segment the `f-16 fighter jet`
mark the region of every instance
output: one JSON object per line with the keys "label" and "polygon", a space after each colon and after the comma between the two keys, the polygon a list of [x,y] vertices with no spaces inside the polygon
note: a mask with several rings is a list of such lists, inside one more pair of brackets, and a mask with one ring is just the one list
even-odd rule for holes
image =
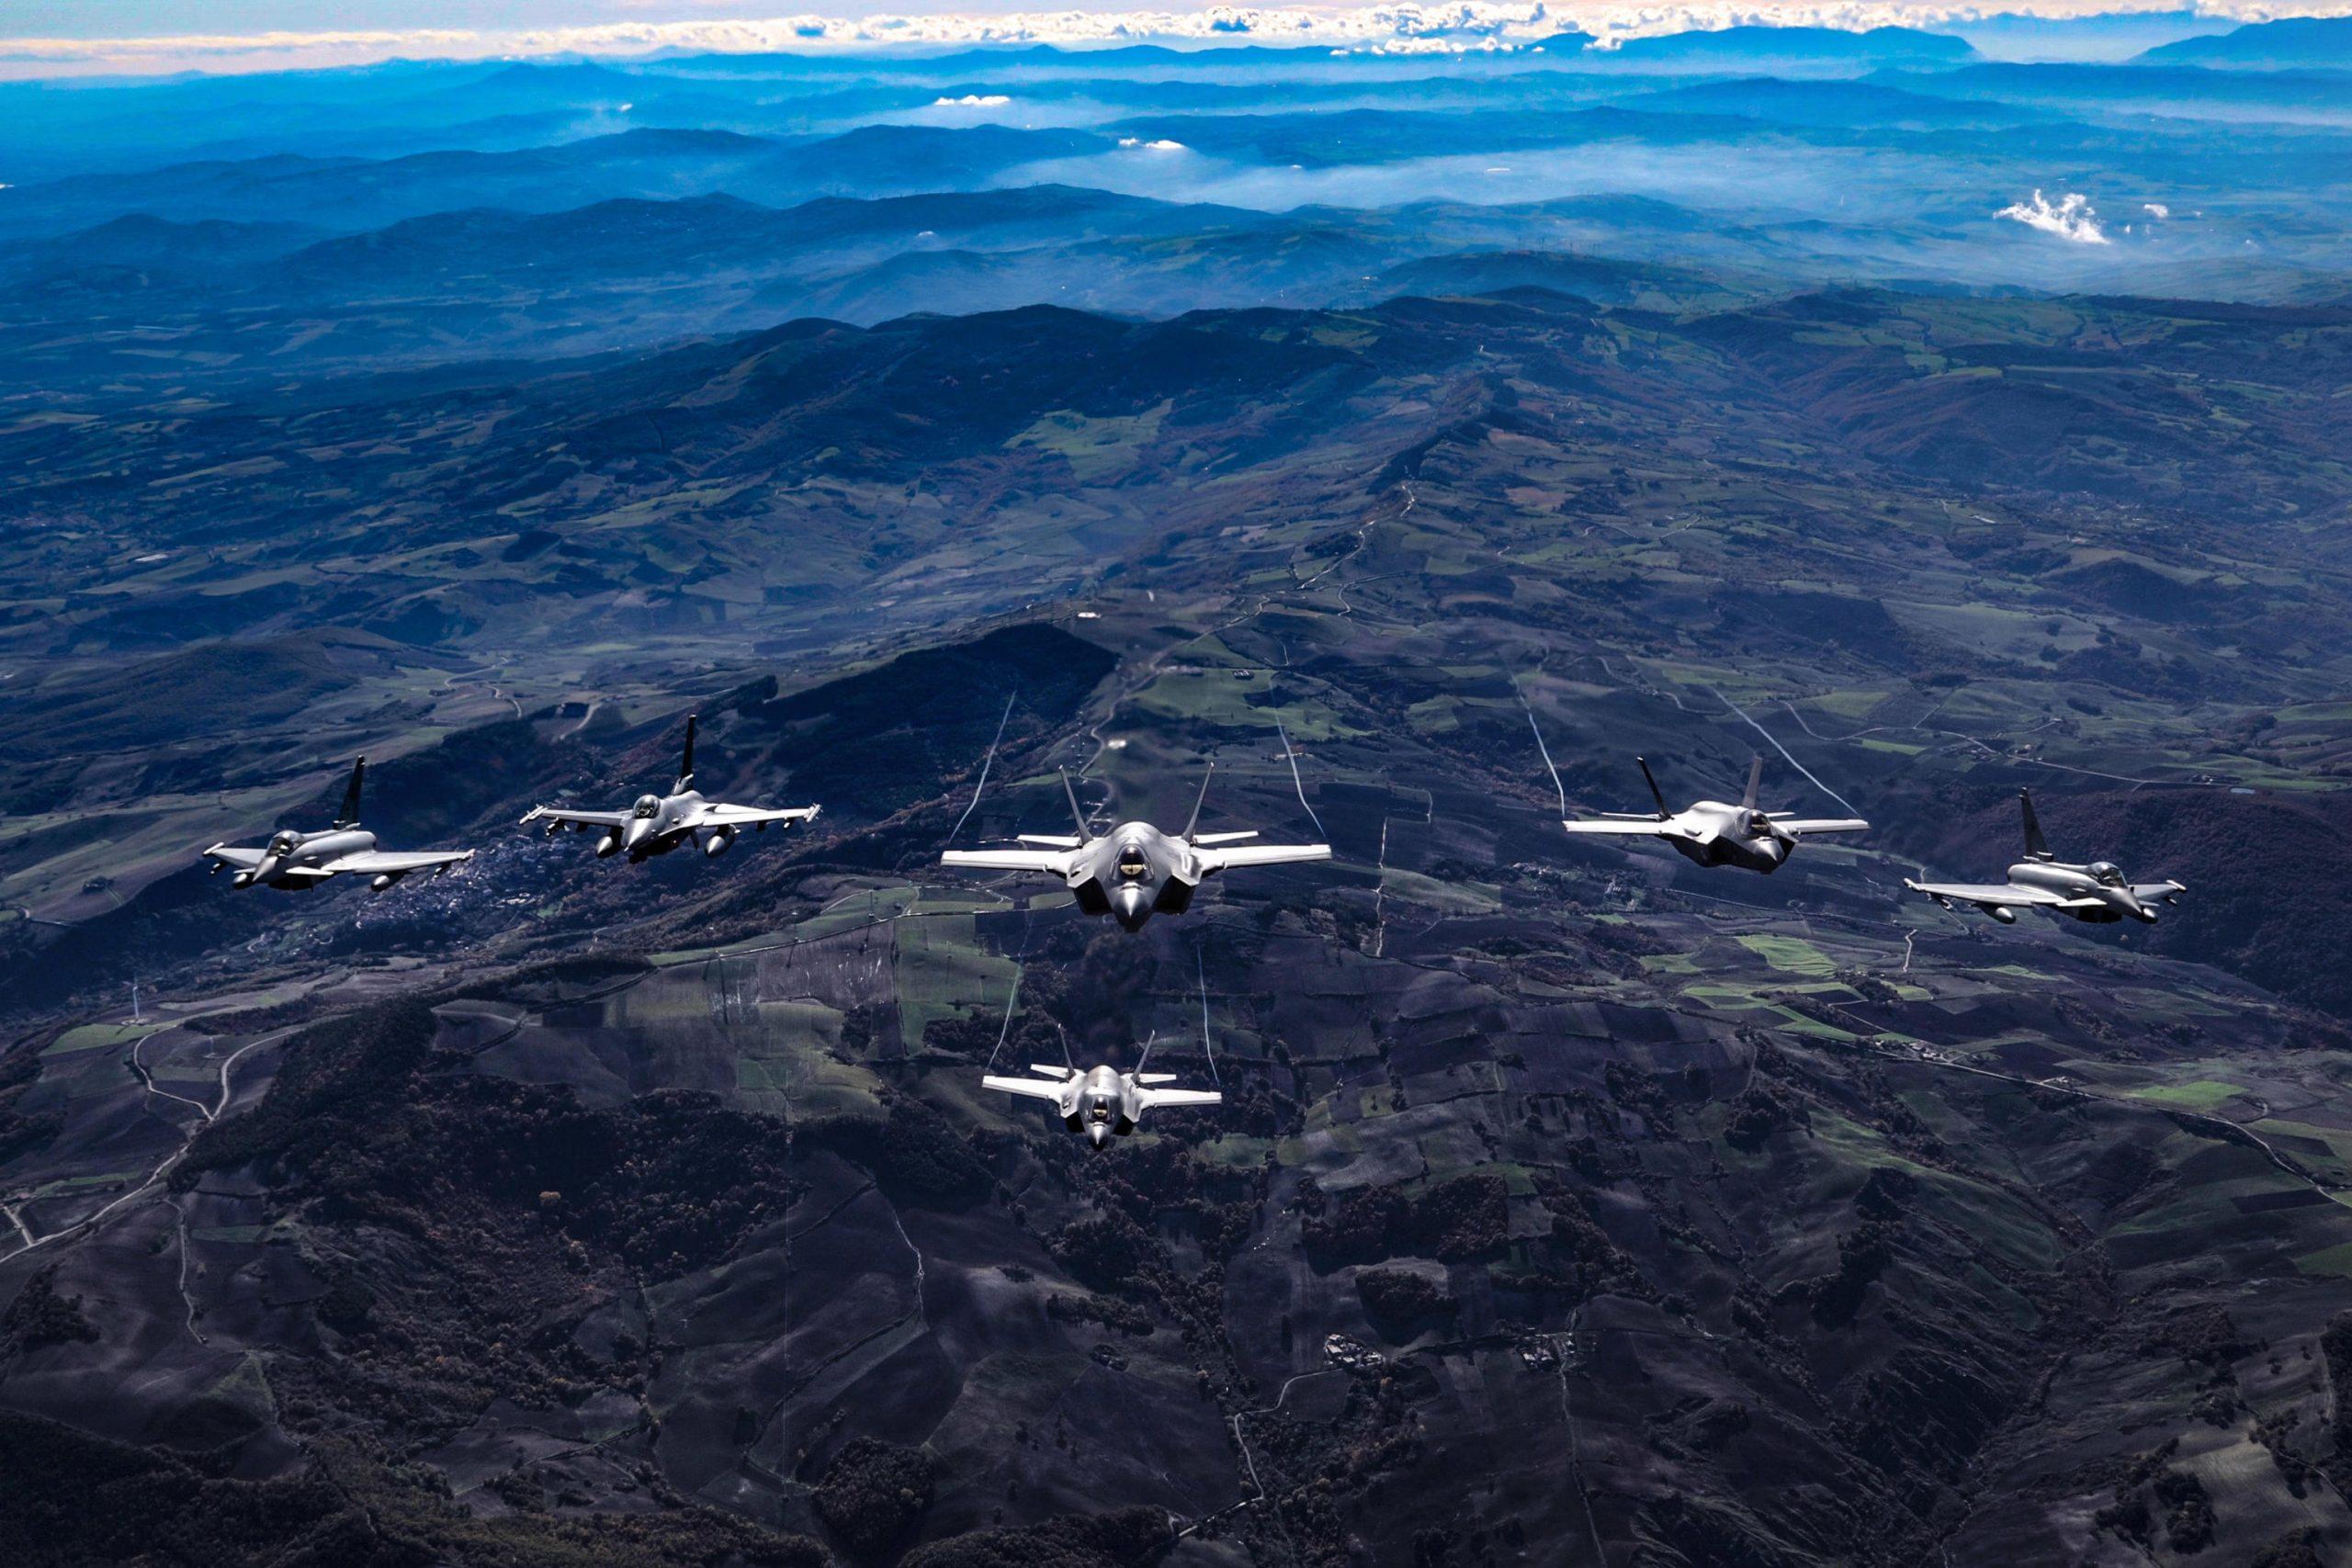
{"label": "f-16 fighter jet", "polygon": [[1028,1071],[1043,1077],[983,1076],[984,1087],[1052,1101],[1070,1132],[1083,1134],[1094,1147],[1102,1148],[1110,1136],[1131,1136],[1143,1111],[1159,1107],[1221,1104],[1221,1091],[1166,1089],[1179,1075],[1136,1072],[1122,1073],[1107,1066],[1082,1072],[1073,1067],[1031,1064]]}
{"label": "f-16 fighter jet", "polygon": [[473,851],[393,852],[377,850],[375,834],[359,828],[358,816],[365,765],[365,758],[356,759],[337,818],[329,829],[311,833],[281,829],[258,851],[216,843],[202,852],[213,862],[214,874],[225,866],[234,870],[233,886],[240,888],[259,886],[288,892],[309,888],[343,874],[369,875],[374,891],[385,891],[410,874],[425,870],[438,874],[472,858]]}
{"label": "f-16 fighter jet", "polygon": [[2057,863],[2045,840],[2028,792],[2019,790],[2027,859],[2008,867],[2007,885],[1963,885],[1905,882],[1907,887],[1928,896],[1946,909],[1959,902],[1975,905],[2004,924],[2015,923],[2017,908],[2044,908],[2092,923],[2115,923],[2128,917],[2153,925],[2159,918],[2150,902],[2174,905],[2186,887],[2175,880],[2150,884],[2131,884],[2118,865],[2103,861],[2076,865]]}
{"label": "f-16 fighter jet", "polygon": [[1763,762],[1759,755],[1753,759],[1745,794],[1737,805],[1703,800],[1671,814],[1645,759],[1636,758],[1656,803],[1656,814],[1604,813],[1600,819],[1566,820],[1563,825],[1570,834],[1653,837],[1664,840],[1685,857],[1702,866],[1733,865],[1769,874],[1780,867],[1805,835],[1865,831],[1870,824],[1860,818],[1812,818],[1762,811],[1757,806]]}
{"label": "f-16 fighter jet", "polygon": [[544,820],[549,837],[568,827],[577,832],[604,829],[595,850],[600,858],[626,852],[632,864],[668,852],[691,840],[707,856],[716,857],[729,849],[745,826],[763,831],[771,824],[792,824],[811,821],[820,814],[821,807],[763,809],[707,801],[693,789],[695,740],[698,716],[688,716],[680,775],[668,795],[643,794],[625,811],[582,811],[538,806],[520,819],[523,826]]}
{"label": "f-16 fighter jet", "polygon": [[1255,830],[1198,834],[1194,829],[1209,781],[1205,776],[1190,820],[1181,835],[1169,835],[1148,823],[1130,820],[1100,836],[1091,833],[1067,773],[1062,776],[1079,832],[1073,836],[1016,835],[1019,843],[1038,847],[1020,850],[948,851],[942,857],[943,865],[1049,874],[1063,879],[1086,914],[1110,914],[1128,931],[1137,931],[1155,913],[1180,914],[1187,909],[1200,881],[1227,868],[1329,860],[1329,845],[1260,845],[1244,842],[1258,837]]}

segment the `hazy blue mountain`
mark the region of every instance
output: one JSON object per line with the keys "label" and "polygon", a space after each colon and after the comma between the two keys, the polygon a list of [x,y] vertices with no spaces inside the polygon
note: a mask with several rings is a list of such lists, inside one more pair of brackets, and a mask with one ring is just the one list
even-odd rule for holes
{"label": "hazy blue mountain", "polygon": [[1970,127],[2015,123],[2022,118],[2044,118],[2006,104],[1908,89],[1913,73],[1869,81],[1793,81],[1764,77],[1699,83],[1627,97],[1621,104],[1628,109],[1742,117],[1778,125],[1845,127],[1861,130]]}
{"label": "hazy blue mountain", "polygon": [[2223,34],[2184,39],[2152,49],[2139,58],[2149,62],[2205,64],[2242,69],[2322,68],[2352,70],[2352,17],[2290,17],[2244,26]]}
{"label": "hazy blue mountain", "polygon": [[1761,70],[1773,67],[1857,67],[1864,69],[1900,64],[1915,66],[1961,64],[1979,58],[1973,48],[1959,37],[1901,27],[1886,27],[1860,31],[1815,27],[1735,26],[1716,30],[1688,31],[1627,39],[1612,52],[1627,67],[1729,70]]}

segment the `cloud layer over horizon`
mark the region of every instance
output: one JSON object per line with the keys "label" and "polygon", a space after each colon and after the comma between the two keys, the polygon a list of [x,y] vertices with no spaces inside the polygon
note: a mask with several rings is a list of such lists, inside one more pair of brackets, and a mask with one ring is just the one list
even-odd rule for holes
{"label": "cloud layer over horizon", "polygon": [[709,18],[495,28],[438,27],[232,32],[107,39],[0,37],[0,78],[301,69],[416,58],[471,60],[580,55],[620,58],[660,53],[832,52],[883,48],[934,49],[973,45],[1054,44],[1084,48],[1143,42],[1204,44],[1238,42],[1351,49],[1523,49],[1561,31],[1588,31],[1607,46],[1632,38],[1747,25],[1820,27],[1851,30],[1902,25],[1951,30],[1999,15],[2060,20],[2181,12],[2242,23],[2303,16],[2352,17],[2352,0],[2018,0],[2013,4],[1955,4],[1943,0],[1789,0],[1753,6],[1735,0],[1598,0],[1563,5],[1502,0],[1407,3],[1356,6],[1219,6],[1194,10],[1032,12]]}

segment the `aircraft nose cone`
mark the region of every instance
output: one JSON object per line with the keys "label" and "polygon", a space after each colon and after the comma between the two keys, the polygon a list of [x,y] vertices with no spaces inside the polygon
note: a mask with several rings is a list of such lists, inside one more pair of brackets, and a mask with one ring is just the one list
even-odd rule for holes
{"label": "aircraft nose cone", "polygon": [[1138,930],[1151,913],[1151,905],[1145,890],[1136,886],[1125,886],[1117,890],[1113,898],[1113,910],[1114,917],[1123,927],[1131,931]]}
{"label": "aircraft nose cone", "polygon": [[250,886],[266,882],[277,872],[281,863],[280,857],[269,856],[265,858],[239,879],[237,886]]}
{"label": "aircraft nose cone", "polygon": [[634,852],[650,835],[651,825],[647,819],[632,819],[626,829],[623,846],[627,850]]}
{"label": "aircraft nose cone", "polygon": [[1097,1122],[1090,1125],[1087,1129],[1087,1135],[1091,1145],[1099,1149],[1105,1146],[1110,1132],[1107,1124]]}

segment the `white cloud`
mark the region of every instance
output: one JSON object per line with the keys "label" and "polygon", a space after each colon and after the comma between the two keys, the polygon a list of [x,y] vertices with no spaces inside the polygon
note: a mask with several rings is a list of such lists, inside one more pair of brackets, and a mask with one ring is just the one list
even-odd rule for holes
{"label": "white cloud", "polygon": [[[1979,20],[1989,8],[1984,0],[1392,0],[1355,6],[1216,6],[1188,10],[1101,10],[717,18],[510,28],[441,28],[293,30],[90,39],[0,36],[0,77],[201,70],[246,71],[319,66],[393,58],[518,58],[567,54],[621,58],[660,51],[815,52],[876,48],[1044,43],[1087,48],[1150,40],[1203,44],[1234,39],[1390,51],[1516,47],[1563,30],[1583,29],[1610,43],[1629,38],[1747,24],[1821,26],[1856,30],[1877,26],[1950,27]],[[2199,15],[2260,21],[2282,15],[2352,16],[2352,0],[2197,0]],[[2004,0],[2003,13],[2046,17],[2178,10],[2179,0]]]}
{"label": "white cloud", "polygon": [[2030,200],[2014,203],[1995,214],[2076,243],[2105,244],[2111,243],[2101,228],[2087,197],[2079,193],[2067,193],[2054,205],[2037,188]]}
{"label": "white cloud", "polygon": [[1186,150],[1184,143],[1170,140],[1161,139],[1146,141],[1135,137],[1125,137],[1118,140],[1118,146],[1123,149],[1140,150],[1151,152],[1182,152]]}
{"label": "white cloud", "polygon": [[996,95],[968,94],[959,97],[941,96],[933,100],[933,107],[984,107],[1007,106],[1012,101],[1009,96]]}
{"label": "white cloud", "polygon": [[2159,220],[2165,220],[2170,218],[2170,209],[2166,204],[2151,202],[2143,204],[2143,210],[2149,215]]}

